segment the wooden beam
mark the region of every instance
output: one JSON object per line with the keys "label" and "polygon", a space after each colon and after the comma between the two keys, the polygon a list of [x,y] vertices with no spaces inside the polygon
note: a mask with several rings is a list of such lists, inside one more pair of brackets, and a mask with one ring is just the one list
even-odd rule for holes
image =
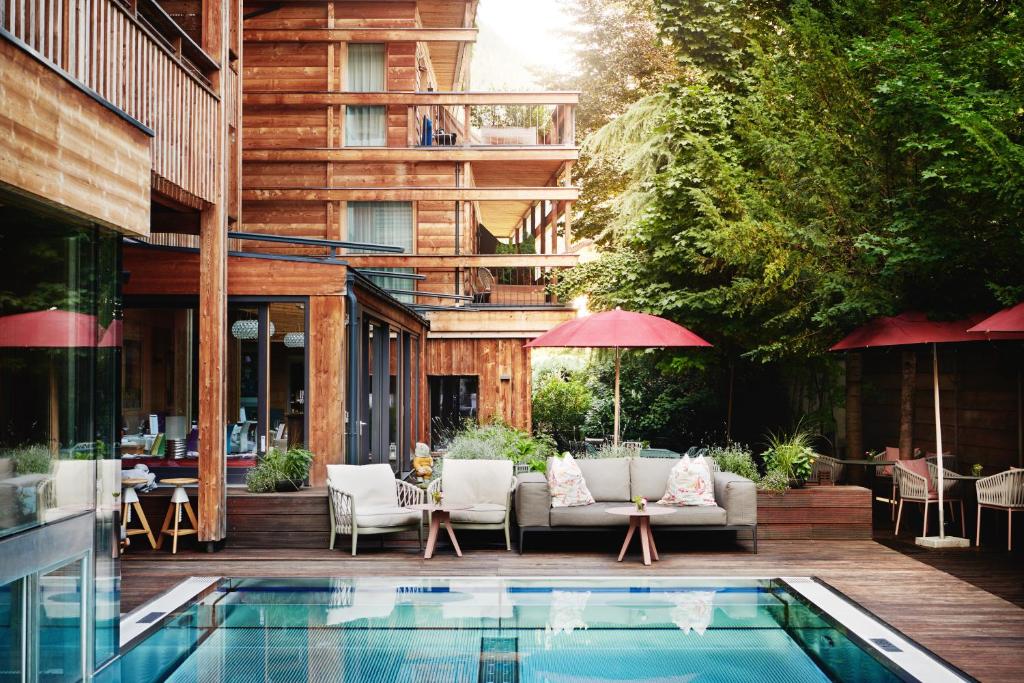
{"label": "wooden beam", "polygon": [[345,367],[346,353],[345,300],[343,296],[314,296],[309,299],[309,395],[306,404],[309,410],[309,432],[306,446],[315,454],[309,477],[311,486],[325,486],[327,482],[327,464],[343,464],[345,425]]}
{"label": "wooden beam", "polygon": [[406,267],[411,268],[435,268],[441,270],[450,270],[456,267],[462,268],[481,267],[491,268],[516,267],[558,268],[576,266],[580,256],[572,254],[527,255],[509,254],[466,255],[420,254],[401,255],[389,254],[379,255],[344,255],[339,257],[354,268]]}
{"label": "wooden beam", "polygon": [[288,92],[247,90],[243,97],[243,104],[251,107],[263,105],[291,106],[364,105],[413,105],[417,106],[512,105],[577,104],[580,96],[578,92],[426,92],[403,91],[383,92],[335,92],[325,91]]}
{"label": "wooden beam", "polygon": [[579,149],[557,146],[545,146],[497,147],[484,145],[463,147],[459,146],[412,146],[404,148],[335,148],[245,149],[242,160],[249,162],[356,162],[385,163],[483,161],[507,162],[514,161],[576,161],[579,156]]}
{"label": "wooden beam", "polygon": [[280,188],[245,188],[242,192],[242,201],[526,201],[547,199],[552,200],[575,201],[579,195],[579,188],[547,187],[491,188],[471,187],[453,188],[425,187],[402,187]]}
{"label": "wooden beam", "polygon": [[468,338],[477,337],[498,338],[532,338],[544,333],[561,323],[576,318],[576,311],[570,307],[527,310],[473,310],[429,311],[425,314],[431,324],[429,338]]}
{"label": "wooden beam", "polygon": [[278,29],[245,29],[244,40],[250,43],[307,43],[370,42],[380,43],[397,42],[448,42],[471,43],[477,40],[478,30],[474,28],[421,28],[417,27],[377,28],[357,27],[353,28],[300,28]]}

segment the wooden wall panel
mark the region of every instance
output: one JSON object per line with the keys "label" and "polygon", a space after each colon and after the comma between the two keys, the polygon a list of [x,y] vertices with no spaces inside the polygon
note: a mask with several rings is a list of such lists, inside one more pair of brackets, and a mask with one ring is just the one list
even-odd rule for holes
{"label": "wooden wall panel", "polygon": [[322,91],[327,89],[327,46],[322,43],[246,43],[243,64],[243,75],[246,91],[270,90],[291,92]]}
{"label": "wooden wall panel", "polygon": [[7,40],[0,40],[0,187],[125,233],[144,236],[149,234],[151,161],[149,136],[81,92],[56,73]]}
{"label": "wooden wall panel", "polygon": [[377,2],[335,2],[335,26],[340,27],[390,28],[401,27],[413,27],[417,25],[417,3],[413,0],[402,2],[387,1]]}
{"label": "wooden wall panel", "polygon": [[[301,29],[326,27],[328,8],[326,3],[286,3],[272,11],[245,21],[245,28],[250,30],[255,29]],[[334,4],[341,7],[349,3],[342,2]]]}
{"label": "wooden wall panel", "polygon": [[438,376],[449,375],[475,375],[479,377],[479,420],[484,421],[498,418],[515,427],[531,429],[531,367],[529,350],[524,348],[522,339],[497,339],[473,338],[469,339],[428,339],[426,347],[426,374]]}
{"label": "wooden wall panel", "polygon": [[313,106],[262,106],[246,105],[243,109],[243,141],[246,149],[321,148],[328,146],[328,108]]}
{"label": "wooden wall panel", "polygon": [[344,446],[345,438],[345,397],[346,359],[345,296],[314,296],[309,299],[310,338],[309,357],[310,361],[309,376],[309,434],[307,446],[316,456],[310,472],[310,483],[314,486],[326,486],[326,465],[345,463]]}

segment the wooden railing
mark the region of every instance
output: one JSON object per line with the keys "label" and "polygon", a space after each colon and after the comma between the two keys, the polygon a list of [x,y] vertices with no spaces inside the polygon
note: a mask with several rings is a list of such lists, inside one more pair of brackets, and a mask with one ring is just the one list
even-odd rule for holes
{"label": "wooden railing", "polygon": [[136,11],[111,0],[0,0],[0,29],[63,74],[155,132],[152,144],[152,167],[155,183],[181,200],[194,204],[214,200],[216,162],[213,131],[217,123],[218,97],[209,89],[201,70],[209,67],[188,61],[168,38],[161,36],[136,15]]}

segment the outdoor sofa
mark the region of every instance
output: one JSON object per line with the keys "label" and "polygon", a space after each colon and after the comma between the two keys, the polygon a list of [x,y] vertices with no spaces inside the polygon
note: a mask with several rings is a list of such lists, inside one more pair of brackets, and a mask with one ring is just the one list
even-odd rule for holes
{"label": "outdoor sofa", "polygon": [[[618,530],[628,526],[628,516],[608,514],[608,508],[632,505],[634,496],[642,496],[654,505],[664,494],[669,473],[679,459],[633,458],[578,459],[577,463],[595,502],[584,506],[552,508],[546,477],[537,471],[518,475],[515,499],[516,516],[519,528],[519,550],[523,552],[525,534],[538,532],[577,532],[583,529]],[[718,467],[712,466],[716,506],[690,506],[674,508],[672,514],[651,517],[651,525],[662,532],[685,530],[719,530],[750,531],[753,541],[753,551],[757,553],[757,494],[755,484],[747,478],[731,473],[715,471]]]}

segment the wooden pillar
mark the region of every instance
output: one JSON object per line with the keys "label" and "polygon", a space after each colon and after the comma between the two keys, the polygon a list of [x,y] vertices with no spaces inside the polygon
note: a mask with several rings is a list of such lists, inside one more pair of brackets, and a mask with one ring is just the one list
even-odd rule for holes
{"label": "wooden pillar", "polygon": [[214,200],[202,213],[200,223],[199,351],[199,542],[216,543],[226,537],[225,366],[227,307],[227,210],[231,163],[228,136],[229,123],[225,106],[225,85],[229,82],[224,71],[229,68],[229,25],[232,15],[239,16],[230,4],[239,0],[203,0],[203,47],[222,67],[210,76],[211,87],[221,98],[217,105],[216,129],[209,132],[213,142]]}
{"label": "wooden pillar", "polygon": [[913,454],[914,418],[914,411],[917,365],[916,351],[902,351],[901,370],[900,412],[899,442],[900,460],[911,459]]}
{"label": "wooden pillar", "polygon": [[309,477],[311,486],[325,486],[327,479],[327,464],[344,464],[346,368],[347,355],[344,295],[331,296],[310,296],[309,301],[309,317],[310,325],[308,341],[309,373],[309,395],[307,399],[309,414],[309,433],[307,446],[315,455]]}
{"label": "wooden pillar", "polygon": [[862,393],[863,357],[861,352],[852,352],[847,354],[846,361],[846,431],[847,459],[859,459],[864,458],[862,403]]}

